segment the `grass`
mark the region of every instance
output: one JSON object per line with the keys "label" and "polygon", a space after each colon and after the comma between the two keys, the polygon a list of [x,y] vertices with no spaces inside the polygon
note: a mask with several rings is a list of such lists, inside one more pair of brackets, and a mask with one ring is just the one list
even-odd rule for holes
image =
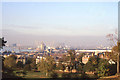
{"label": "grass", "polygon": [[[62,79],[63,78],[72,78],[70,79],[74,78],[78,78],[80,80],[120,80],[120,76],[115,75],[111,76],[102,77],[98,79],[97,79],[95,75],[86,75],[78,73],[65,73],[61,72],[63,73],[59,72],[56,72],[57,75],[58,73],[58,78]],[[19,77],[23,78],[23,80],[25,79],[26,80],[36,80],[48,78],[50,77],[46,77],[46,74],[42,72],[26,71],[25,73],[23,70],[18,70],[14,71],[14,74]],[[85,78],[87,79],[82,79]]]}
{"label": "grass", "polygon": [[99,79],[97,80],[120,80],[120,76],[112,75],[114,76],[110,76],[102,77]]}
{"label": "grass", "polygon": [[[37,79],[42,78],[48,78],[50,77],[46,77],[46,74],[42,72],[41,72],[27,71],[26,74],[23,74],[24,71],[22,70],[18,70],[13,72],[17,75],[15,76],[21,77],[25,79],[29,78],[33,79],[34,78],[36,79],[39,78]],[[78,73],[64,73],[58,72],[55,74],[58,74],[58,78],[84,78],[84,77],[87,78],[88,77],[92,79],[97,78],[93,75],[88,75],[84,76],[86,75],[83,76],[82,74]],[[83,77],[81,77],[81,76],[82,76]]]}
{"label": "grass", "polygon": [[26,76],[23,78],[46,78],[45,73],[39,72],[34,72],[31,71],[27,72]]}
{"label": "grass", "polygon": [[19,77],[26,78],[46,78],[45,73],[40,72],[28,71],[25,72],[26,74],[23,74],[24,72],[23,70],[16,70],[18,71],[14,71],[14,74]]}

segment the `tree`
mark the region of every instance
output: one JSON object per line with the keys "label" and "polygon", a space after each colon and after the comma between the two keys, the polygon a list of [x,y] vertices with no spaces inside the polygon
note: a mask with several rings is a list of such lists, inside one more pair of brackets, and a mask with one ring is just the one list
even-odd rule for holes
{"label": "tree", "polygon": [[50,74],[49,77],[52,78],[57,78],[58,76],[59,75],[55,72],[52,71],[48,74]]}
{"label": "tree", "polygon": [[[2,55],[0,59],[2,59],[2,79],[15,78],[19,78],[21,77],[17,77],[13,72],[14,70],[11,68],[14,67],[16,66],[15,62],[15,58],[14,58],[10,56],[6,58],[5,59]],[[4,37],[2,38],[0,38],[0,49],[3,48],[3,45],[4,47],[6,42],[7,44],[7,41],[4,41]],[[12,59],[11,60],[11,58],[12,58]]]}
{"label": "tree", "polygon": [[118,49],[118,45],[117,45],[113,47],[112,48],[112,52],[110,53],[106,53],[106,54],[108,57],[116,62],[117,62],[117,57],[119,50]]}
{"label": "tree", "polygon": [[55,67],[55,62],[53,58],[49,56],[48,57],[47,55],[46,60],[43,60],[42,58],[41,62],[37,65],[38,70],[42,72],[45,72],[47,77],[49,73],[53,71],[54,71]]}
{"label": "tree", "polygon": [[17,67],[19,68],[23,68],[23,62],[19,61],[17,63]]}
{"label": "tree", "polygon": [[60,58],[59,62],[68,62],[69,61],[69,57],[65,55],[63,55],[61,59]]}
{"label": "tree", "polygon": [[[115,34],[108,34],[107,37],[109,40],[112,41],[112,44],[113,44],[112,53],[110,54],[110,56],[109,56],[111,59],[116,60],[117,63],[117,73],[119,74],[120,41],[118,40],[118,31],[116,30]],[[109,55],[109,54],[106,54]],[[111,56],[111,55],[113,55]],[[117,44],[116,44],[117,43]],[[113,56],[113,57],[112,56]],[[111,57],[112,57],[112,58]]]}
{"label": "tree", "polygon": [[36,69],[36,59],[32,58],[32,62],[30,63],[31,69]]}
{"label": "tree", "polygon": [[69,55],[70,66],[69,64],[70,68],[70,70],[71,72],[73,68],[76,68],[76,64],[75,61],[76,55],[75,50],[69,50],[68,53],[70,56]]}
{"label": "tree", "polygon": [[3,80],[5,78],[20,78],[16,76],[13,71],[15,70],[16,66],[16,59],[15,55],[10,55],[12,56],[8,56],[8,57],[3,59],[3,63],[2,68],[3,72],[2,70],[2,76]]}
{"label": "tree", "polygon": [[106,53],[106,54],[109,58],[110,59],[111,59],[116,62],[117,62],[117,73],[119,73],[119,61],[120,63],[119,59],[120,55],[119,54],[120,50],[119,52],[119,42],[117,42],[117,45],[112,48],[112,52],[110,53]]}
{"label": "tree", "polygon": [[93,71],[91,72],[95,71],[95,67],[93,66],[91,62],[89,62],[84,65],[84,71],[86,72],[88,72]]}
{"label": "tree", "polygon": [[33,60],[33,58],[28,57],[26,63],[27,64],[31,64]]}
{"label": "tree", "polygon": [[25,65],[29,64],[31,68],[32,69],[36,69],[36,62],[35,58],[32,58],[28,57]]}
{"label": "tree", "polygon": [[61,63],[58,64],[59,69],[64,71],[65,69],[65,65],[64,65]]}
{"label": "tree", "polygon": [[13,53],[11,51],[7,51],[7,50],[2,53]]}
{"label": "tree", "polygon": [[106,76],[110,75],[110,63],[109,65],[108,60],[102,59],[100,59],[99,62],[98,66],[97,71],[99,77]]}
{"label": "tree", "polygon": [[84,54],[85,53],[81,53],[77,58],[78,58],[78,61],[82,62],[82,58]]}
{"label": "tree", "polygon": [[105,59],[99,59],[98,62],[98,68],[96,68],[96,70],[98,77],[109,76],[114,75],[116,72],[116,67],[117,69],[116,64],[111,64],[110,65],[109,60]]}
{"label": "tree", "polygon": [[77,67],[77,71],[82,72],[83,70],[83,68],[81,64],[80,63]]}
{"label": "tree", "polygon": [[110,34],[106,35],[107,39],[109,40],[111,44],[110,43],[111,47],[112,47],[116,46],[118,41],[118,31],[116,29],[115,33]]}
{"label": "tree", "polygon": [[26,64],[24,67],[24,71],[30,71],[31,69],[31,68],[30,64]]}
{"label": "tree", "polygon": [[70,60],[71,64],[74,64],[75,60],[75,54],[76,56],[75,50],[69,50],[68,53],[70,56]]}
{"label": "tree", "polygon": [[2,47],[6,45],[4,44],[8,42],[6,41],[4,41],[4,37],[3,37],[1,38],[0,39],[0,48],[4,48]]}
{"label": "tree", "polygon": [[10,68],[16,68],[16,56],[15,55],[11,55],[9,56],[6,58],[5,58],[4,62],[4,66]]}
{"label": "tree", "polygon": [[96,71],[96,68],[98,68],[98,62],[99,58],[97,57],[96,59],[93,55],[93,57],[90,57],[88,62],[84,65],[84,70],[87,71],[92,71],[92,72]]}

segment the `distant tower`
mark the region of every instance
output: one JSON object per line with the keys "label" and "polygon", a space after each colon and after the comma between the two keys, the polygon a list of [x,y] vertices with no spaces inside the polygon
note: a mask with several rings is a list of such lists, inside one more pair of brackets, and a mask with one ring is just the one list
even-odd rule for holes
{"label": "distant tower", "polygon": [[17,44],[16,43],[11,45],[14,47],[17,47]]}
{"label": "distant tower", "polygon": [[46,49],[46,45],[42,42],[40,47],[42,52],[43,51]]}

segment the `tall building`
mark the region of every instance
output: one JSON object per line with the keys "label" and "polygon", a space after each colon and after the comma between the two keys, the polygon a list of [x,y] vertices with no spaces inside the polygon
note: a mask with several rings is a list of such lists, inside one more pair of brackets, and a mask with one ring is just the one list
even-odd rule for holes
{"label": "tall building", "polygon": [[43,51],[46,49],[46,45],[42,42],[40,47],[42,52]]}
{"label": "tall building", "polygon": [[17,47],[17,44],[16,43],[11,45],[14,47]]}

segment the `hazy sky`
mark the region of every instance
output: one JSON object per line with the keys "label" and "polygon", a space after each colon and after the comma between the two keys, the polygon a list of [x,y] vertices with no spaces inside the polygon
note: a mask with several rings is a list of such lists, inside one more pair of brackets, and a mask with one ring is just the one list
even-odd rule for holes
{"label": "hazy sky", "polygon": [[118,3],[116,2],[44,2],[36,2],[38,3],[32,2],[4,2],[2,5],[2,10],[3,36],[8,40],[9,44],[16,43],[18,43],[24,45],[32,45],[39,41],[43,41],[47,44],[49,45],[53,43],[55,44],[57,43],[61,43],[65,42],[67,44],[75,46],[88,47],[95,47],[101,45],[109,45],[109,44],[105,36],[110,33],[114,33],[115,30],[118,26]]}

